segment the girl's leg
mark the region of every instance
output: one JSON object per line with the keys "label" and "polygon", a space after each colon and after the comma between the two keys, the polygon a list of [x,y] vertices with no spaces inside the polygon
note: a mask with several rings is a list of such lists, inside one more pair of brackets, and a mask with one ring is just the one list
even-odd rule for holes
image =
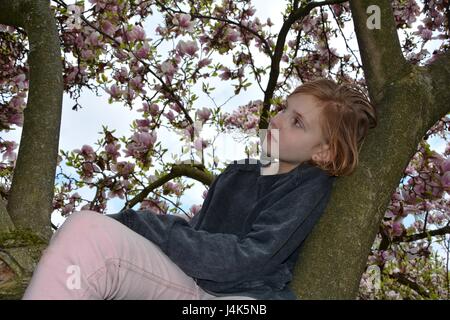
{"label": "girl's leg", "polygon": [[205,299],[216,298],[200,288],[193,279],[186,274],[162,252],[160,248],[153,243],[114,219],[90,210],[84,210],[71,214],[53,236],[49,245],[44,252],[35,270],[29,285],[22,299]]}

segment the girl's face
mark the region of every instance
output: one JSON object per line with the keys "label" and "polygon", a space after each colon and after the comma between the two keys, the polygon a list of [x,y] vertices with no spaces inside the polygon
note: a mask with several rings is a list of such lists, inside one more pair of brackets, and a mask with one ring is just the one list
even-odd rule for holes
{"label": "girl's face", "polygon": [[302,163],[311,159],[316,160],[326,160],[328,153],[328,145],[325,144],[319,123],[319,119],[321,108],[317,107],[317,101],[315,97],[311,95],[301,94],[295,94],[287,99],[286,107],[275,115],[270,121],[266,136],[263,143],[263,150],[269,157],[273,157],[279,159],[279,173],[288,172]]}

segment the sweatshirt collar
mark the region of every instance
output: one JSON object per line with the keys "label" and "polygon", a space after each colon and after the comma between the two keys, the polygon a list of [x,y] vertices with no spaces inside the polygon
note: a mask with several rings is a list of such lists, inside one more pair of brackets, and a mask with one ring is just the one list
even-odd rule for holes
{"label": "sweatshirt collar", "polygon": [[285,173],[270,175],[261,175],[261,168],[262,164],[259,159],[249,158],[244,158],[246,159],[236,160],[232,163],[236,164],[237,170],[244,171],[251,171],[257,173],[258,181],[264,182],[267,181],[273,181],[281,179],[287,177],[291,177],[295,179],[295,183],[296,185],[300,182],[301,172],[307,168],[313,166],[310,164],[305,162],[299,165],[290,171]]}

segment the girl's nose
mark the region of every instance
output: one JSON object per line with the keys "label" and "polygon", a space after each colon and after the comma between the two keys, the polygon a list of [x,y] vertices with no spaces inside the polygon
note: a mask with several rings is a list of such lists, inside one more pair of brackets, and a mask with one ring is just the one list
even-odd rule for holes
{"label": "girl's nose", "polygon": [[281,123],[280,118],[280,117],[281,116],[277,115],[273,117],[269,123],[269,129],[279,129],[281,128],[280,121]]}

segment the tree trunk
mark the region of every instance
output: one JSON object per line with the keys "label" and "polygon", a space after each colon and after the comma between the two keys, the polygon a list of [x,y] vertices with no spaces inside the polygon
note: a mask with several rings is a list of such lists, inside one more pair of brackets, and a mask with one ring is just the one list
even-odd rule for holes
{"label": "tree trunk", "polygon": [[322,217],[307,239],[300,253],[291,285],[299,299],[356,299],[358,295],[360,280],[365,269],[369,253],[393,192],[400,182],[405,168],[416,151],[417,145],[429,128],[449,111],[448,104],[449,94],[446,90],[450,81],[450,71],[449,54],[443,56],[428,67],[420,67],[409,64],[403,57],[396,32],[391,4],[388,0],[376,1],[381,10],[381,29],[368,29],[366,25],[366,8],[373,4],[373,0],[356,0],[350,2],[358,42],[371,100],[379,110],[379,125],[370,131],[361,150],[359,165],[355,172],[349,177],[340,177],[335,183],[331,199]]}
{"label": "tree trunk", "polygon": [[24,123],[17,160],[13,176],[12,185],[8,195],[7,211],[4,204],[0,205],[0,298],[20,298],[37,263],[52,234],[50,217],[54,192],[54,185],[57,162],[63,91],[63,79],[59,37],[55,19],[48,0],[0,0],[0,23],[23,29],[27,33],[29,41],[29,49],[28,63],[30,71],[29,78],[30,85],[27,106],[24,111]]}
{"label": "tree trunk", "polygon": [[14,1],[1,1],[0,22],[24,28],[28,35],[30,48],[28,60],[30,71],[29,80],[30,86],[27,106],[24,111],[24,123],[17,160],[7,206],[8,212],[16,228],[29,228],[48,239],[52,233],[50,221],[54,191],[54,185],[57,162],[62,105],[63,87],[62,67],[59,38],[54,15],[49,6],[49,0],[28,0]]}

